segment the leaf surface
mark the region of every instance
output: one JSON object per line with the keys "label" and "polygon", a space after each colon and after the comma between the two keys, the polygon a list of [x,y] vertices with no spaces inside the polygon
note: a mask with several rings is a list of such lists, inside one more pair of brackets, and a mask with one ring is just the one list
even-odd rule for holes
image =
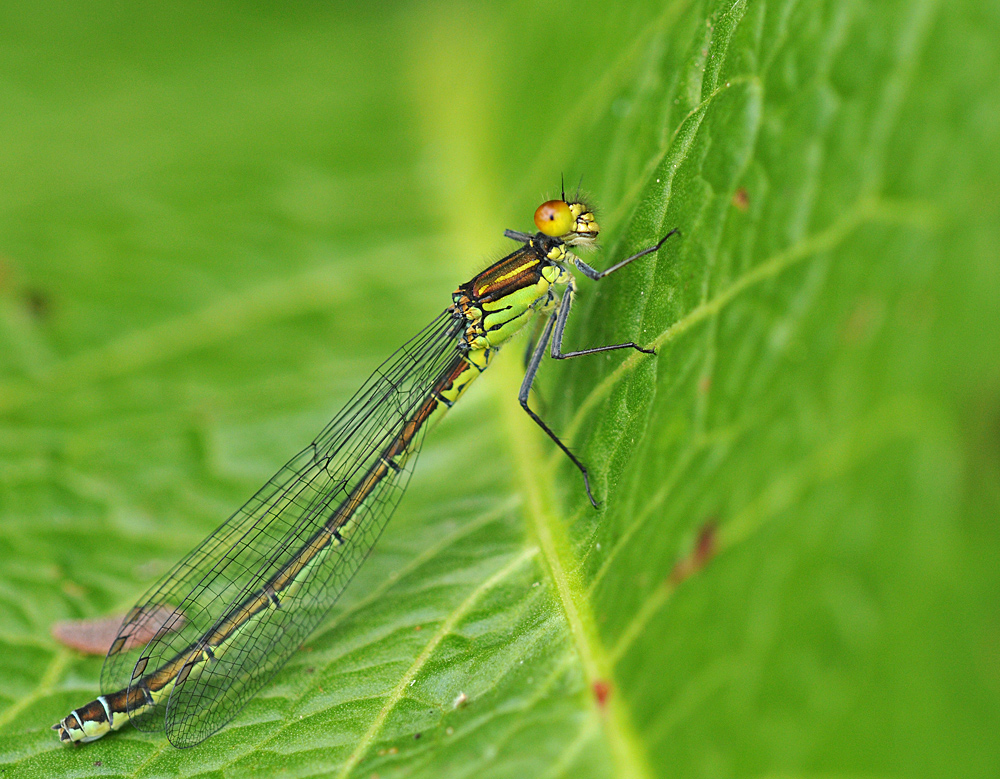
{"label": "leaf surface", "polygon": [[[78,3],[53,11],[12,5],[0,33],[0,177],[0,657],[0,772],[5,776],[366,777],[989,776],[1000,762],[998,528],[1000,501],[1000,277],[999,12],[970,2],[728,2],[496,4],[485,10],[444,3],[234,8],[185,3],[145,9]],[[523,343],[512,346],[427,441],[409,491],[379,546],[324,625],[228,728],[190,751],[130,728],[79,749],[60,746],[48,726],[96,695],[101,660],[81,657],[49,637],[52,622],[120,613],[318,431],[378,363],[448,303],[451,290],[504,250],[503,228],[525,230],[542,195],[553,195],[561,172],[596,197],[603,250],[586,261],[604,268],[679,226],[683,237],[597,285],[583,280],[564,346],[573,349],[631,340],[656,346],[657,356],[615,353],[544,365],[533,403],[590,467],[601,511],[589,508],[578,475],[517,406]]]}

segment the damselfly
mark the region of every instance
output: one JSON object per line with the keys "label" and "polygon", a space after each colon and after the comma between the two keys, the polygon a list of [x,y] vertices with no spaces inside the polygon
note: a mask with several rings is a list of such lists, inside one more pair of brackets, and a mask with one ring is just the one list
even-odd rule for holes
{"label": "damselfly", "polygon": [[593,246],[600,231],[591,209],[576,197],[572,203],[563,198],[543,203],[535,213],[536,234],[506,230],[505,235],[523,245],[455,290],[450,306],[381,365],[313,442],[286,464],[248,502],[166,574],[126,616],[103,664],[102,695],[52,726],[63,742],[90,742],[130,722],[144,731],[165,729],[169,741],[177,747],[194,746],[227,724],[280,668],[321,621],[371,551],[407,486],[425,431],[452,406],[488,366],[498,349],[535,317],[541,328],[519,392],[520,405],[580,470],[588,497],[596,508],[585,466],[529,406],[529,393],[546,349],[558,360],[622,349],[654,353],[630,341],[563,353],[562,342],[576,287],[569,263],[595,282],[659,248],[675,229],[654,245],[599,272],[572,253],[571,248]]}

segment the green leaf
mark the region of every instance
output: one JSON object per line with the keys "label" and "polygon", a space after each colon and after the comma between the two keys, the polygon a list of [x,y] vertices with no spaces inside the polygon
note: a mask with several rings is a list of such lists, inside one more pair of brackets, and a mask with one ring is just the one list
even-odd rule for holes
{"label": "green leaf", "polygon": [[[23,777],[82,776],[316,777],[991,776],[1000,762],[998,527],[1000,504],[1000,151],[1000,12],[989,3],[739,2],[605,3],[554,3],[253,6],[66,4],[58,11],[7,3],[0,36],[0,540],[0,775]],[[564,172],[602,204],[603,252],[586,260],[602,268],[680,227],[661,251],[594,285],[583,279],[565,343],[570,349],[629,340],[656,345],[657,356],[615,353],[544,365],[534,403],[588,464],[602,509],[589,508],[578,475],[517,406],[522,345],[512,346],[428,440],[409,492],[375,552],[322,628],[226,729],[190,751],[130,728],[78,749],[61,746],[48,726],[97,695],[100,662],[58,645],[48,634],[53,621],[121,612],[319,430],[373,368],[449,301],[451,289],[505,249],[503,228],[529,229],[531,212]]]}

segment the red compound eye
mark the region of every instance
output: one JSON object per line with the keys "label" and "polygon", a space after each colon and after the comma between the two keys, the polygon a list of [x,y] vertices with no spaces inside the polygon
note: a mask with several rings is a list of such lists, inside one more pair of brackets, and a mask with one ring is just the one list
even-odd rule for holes
{"label": "red compound eye", "polygon": [[544,203],[536,210],[534,217],[535,224],[542,233],[551,237],[556,237],[564,235],[570,232],[574,224],[574,218],[567,203],[561,200],[552,200]]}

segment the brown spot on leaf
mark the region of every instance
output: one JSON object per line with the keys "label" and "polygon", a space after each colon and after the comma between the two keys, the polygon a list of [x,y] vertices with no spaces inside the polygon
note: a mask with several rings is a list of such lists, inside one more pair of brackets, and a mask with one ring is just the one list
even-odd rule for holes
{"label": "brown spot on leaf", "polygon": [[592,687],[594,696],[599,708],[605,708],[607,701],[612,691],[612,683],[608,680],[598,679],[593,682]]}
{"label": "brown spot on leaf", "polygon": [[732,200],[733,206],[743,213],[747,212],[749,208],[749,196],[747,190],[743,187],[739,187],[734,193]]}
{"label": "brown spot on leaf", "polygon": [[716,551],[717,535],[717,527],[714,520],[709,520],[701,528],[694,547],[688,555],[676,563],[668,578],[669,583],[676,586],[705,567]]}
{"label": "brown spot on leaf", "polygon": [[843,338],[846,343],[853,344],[861,343],[868,340],[881,323],[883,316],[884,307],[881,301],[871,296],[865,296],[858,300],[843,326]]}
{"label": "brown spot on leaf", "polygon": [[50,315],[52,306],[51,301],[51,297],[43,290],[36,288],[30,288],[24,291],[25,304],[30,314],[35,318],[41,320],[47,319]]}

